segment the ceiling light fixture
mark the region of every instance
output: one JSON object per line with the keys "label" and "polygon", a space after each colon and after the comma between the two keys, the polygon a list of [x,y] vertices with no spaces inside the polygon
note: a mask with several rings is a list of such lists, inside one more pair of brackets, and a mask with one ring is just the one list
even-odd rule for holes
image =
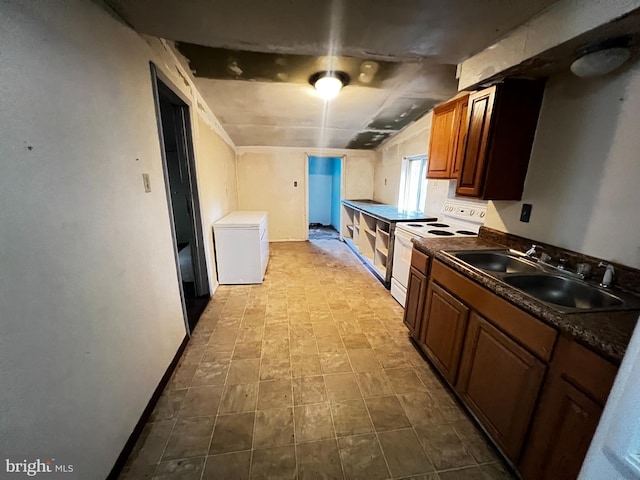
{"label": "ceiling light fixture", "polygon": [[345,72],[337,71],[322,71],[314,74],[309,78],[309,83],[314,86],[320,97],[327,101],[331,100],[337,96],[341,89],[349,83],[349,76]]}
{"label": "ceiling light fixture", "polygon": [[628,48],[624,48],[628,45],[628,39],[624,37],[609,40],[593,46],[587,49],[571,64],[570,69],[573,74],[579,77],[591,77],[605,75],[615,70],[628,60],[631,54]]}

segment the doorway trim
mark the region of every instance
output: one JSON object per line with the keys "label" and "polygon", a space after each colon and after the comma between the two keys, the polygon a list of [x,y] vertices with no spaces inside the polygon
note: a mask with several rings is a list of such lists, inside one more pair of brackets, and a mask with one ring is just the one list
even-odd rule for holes
{"label": "doorway trim", "polygon": [[[309,153],[305,152],[305,193],[305,213],[304,217],[305,227],[305,241],[309,241],[309,157],[312,156],[316,157],[335,158],[340,159],[340,193],[339,200],[341,206],[341,202],[344,198],[344,194],[346,187],[345,176],[345,168],[347,156],[346,154],[338,155],[333,155],[326,153]],[[343,241],[343,238],[341,229],[343,212],[340,205],[339,212],[339,227],[338,232],[340,241]]]}
{"label": "doorway trim", "polygon": [[210,295],[210,289],[203,241],[204,237],[203,232],[194,151],[191,111],[193,107],[190,100],[184,96],[171,80],[158,69],[154,63],[150,61],[150,68],[153,94],[163,170],[163,175],[174,255],[177,276],[185,326],[187,333],[191,335],[181,274],[175,223],[172,203],[168,168],[160,107],[161,96],[166,96],[182,109],[182,116],[185,139],[185,149],[187,172],[190,194],[191,226],[193,235],[192,258],[194,270],[194,277],[197,295]]}

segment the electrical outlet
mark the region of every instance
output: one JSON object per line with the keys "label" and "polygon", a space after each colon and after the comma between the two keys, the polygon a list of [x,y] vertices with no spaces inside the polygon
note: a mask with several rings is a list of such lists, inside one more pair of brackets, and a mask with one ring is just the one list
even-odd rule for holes
{"label": "electrical outlet", "polygon": [[295,181],[294,182],[293,186],[296,187],[297,187],[298,183],[299,182]]}
{"label": "electrical outlet", "polygon": [[146,193],[152,192],[151,191],[151,190],[149,174],[144,173],[142,174],[144,187]]}
{"label": "electrical outlet", "polygon": [[522,205],[522,208],[520,217],[520,221],[523,222],[527,223],[529,222],[532,208],[532,204],[526,204],[526,203]]}

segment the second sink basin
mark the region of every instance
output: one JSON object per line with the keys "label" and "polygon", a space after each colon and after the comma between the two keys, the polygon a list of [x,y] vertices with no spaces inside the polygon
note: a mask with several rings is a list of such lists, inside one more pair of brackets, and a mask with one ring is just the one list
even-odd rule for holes
{"label": "second sink basin", "polygon": [[603,309],[619,307],[624,304],[623,300],[613,295],[579,281],[574,280],[558,275],[542,274],[540,275],[513,275],[503,278],[504,282],[542,301],[572,309],[587,310]]}
{"label": "second sink basin", "polygon": [[477,268],[494,272],[509,273],[519,273],[536,272],[540,269],[535,265],[508,254],[502,251],[476,251],[468,252],[451,252],[456,258]]}

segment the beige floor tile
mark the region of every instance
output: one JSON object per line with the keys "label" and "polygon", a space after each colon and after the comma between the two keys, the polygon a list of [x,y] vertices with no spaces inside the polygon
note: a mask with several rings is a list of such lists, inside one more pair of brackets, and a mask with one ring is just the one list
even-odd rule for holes
{"label": "beige floor tile", "polygon": [[346,351],[341,352],[330,352],[320,353],[319,356],[322,372],[326,374],[342,373],[351,372],[352,370],[348,355]]}
{"label": "beige floor tile", "polygon": [[289,357],[288,356],[281,358],[263,358],[260,367],[259,377],[261,381],[268,380],[288,378],[291,378],[291,366]]}
{"label": "beige floor tile", "polygon": [[259,384],[259,388],[257,408],[259,410],[274,408],[281,408],[293,406],[291,379],[277,379],[275,380],[261,381]]}
{"label": "beige floor tile", "polygon": [[207,457],[205,468],[202,480],[248,480],[249,474],[251,455],[251,451],[245,451],[211,456]]}
{"label": "beige floor tile", "polygon": [[344,344],[347,350],[370,349],[371,347],[366,337],[363,333],[349,333],[341,335]]}
{"label": "beige floor tile", "polygon": [[359,434],[370,433],[374,431],[368,411],[362,399],[358,399],[330,403],[332,412],[335,430],[337,437],[354,435]]}
{"label": "beige floor tile", "polygon": [[244,384],[227,384],[224,389],[221,399],[219,413],[224,414],[248,412],[256,410],[256,404],[258,396],[258,382],[253,382]]}
{"label": "beige floor tile", "polygon": [[465,468],[453,470],[449,470],[445,472],[437,472],[441,480],[486,480],[487,478],[480,469],[481,468],[475,466]]}
{"label": "beige floor tile", "polygon": [[358,372],[362,371],[377,370],[382,368],[375,355],[371,349],[363,349],[359,350],[349,350],[348,354],[353,371]]}
{"label": "beige floor tile", "polygon": [[207,454],[214,426],[215,416],[209,417],[200,417],[177,420],[170,437],[163,455],[163,460],[170,460],[201,456],[205,456]]}
{"label": "beige floor tile", "polygon": [[330,401],[334,402],[347,400],[358,399],[362,397],[356,379],[355,374],[351,373],[342,373],[338,374],[324,375],[325,384]]}
{"label": "beige floor tile", "polygon": [[389,478],[389,472],[377,439],[376,435],[370,434],[338,438],[338,443],[346,480],[379,480]]}
{"label": "beige floor tile", "polygon": [[291,355],[292,376],[297,377],[318,375],[322,374],[321,366],[318,354],[311,354],[307,355]]}
{"label": "beige floor tile", "polygon": [[293,389],[294,405],[301,405],[328,401],[328,397],[325,385],[325,381],[323,376],[306,376],[306,377],[293,378]]}
{"label": "beige floor tile", "polygon": [[343,474],[338,447],[335,439],[330,439],[319,441],[301,444],[296,446],[298,469],[298,476],[299,480],[336,480],[343,479]]}
{"label": "beige floor tile", "polygon": [[260,364],[260,359],[248,359],[244,360],[231,360],[229,370],[227,377],[226,384],[238,384],[255,382],[259,380]]}
{"label": "beige floor tile", "polygon": [[212,455],[252,449],[253,432],[255,416],[255,412],[249,412],[239,414],[221,415],[217,417],[209,452]]}
{"label": "beige floor tile", "polygon": [[434,399],[426,392],[416,392],[397,396],[404,410],[412,425],[417,426],[424,426],[445,424],[447,421],[442,413],[439,409]]}
{"label": "beige floor tile", "polygon": [[331,410],[328,402],[296,406],[294,412],[296,443],[321,440],[335,437],[332,421]]}
{"label": "beige floor tile", "polygon": [[154,480],[200,480],[201,478],[204,467],[205,457],[194,458],[166,461],[164,461],[159,464],[152,478]]}
{"label": "beige floor tile", "polygon": [[411,367],[401,368],[387,369],[386,373],[390,383],[396,393],[401,394],[426,391],[426,388]]}
{"label": "beige floor tile", "polygon": [[229,360],[203,361],[197,366],[191,382],[191,386],[199,386],[222,385],[225,383],[230,363],[230,358]]}
{"label": "beige floor tile", "polygon": [[365,398],[370,397],[392,395],[394,392],[388,380],[384,370],[383,369],[356,373],[356,377],[362,393]]}
{"label": "beige floor tile", "polygon": [[207,386],[203,387],[193,387],[189,389],[183,402],[182,407],[179,413],[179,418],[186,418],[208,416],[217,414],[223,387],[221,386]]}
{"label": "beige floor tile", "polygon": [[422,449],[412,428],[379,433],[378,436],[381,447],[391,473],[395,477],[407,476],[426,473],[433,472],[434,468]]}
{"label": "beige floor tile", "polygon": [[410,427],[411,425],[402,408],[396,396],[380,397],[366,398],[365,402],[374,425],[375,430],[379,432]]}
{"label": "beige floor tile", "polygon": [[274,409],[258,411],[256,415],[254,435],[254,448],[263,448],[287,445],[294,443],[293,408],[280,408]]}
{"label": "beige floor tile", "polygon": [[416,427],[416,432],[426,452],[438,471],[443,470],[463,467],[475,464],[475,461],[466,449],[450,425],[446,424],[444,425],[436,425]]}
{"label": "beige floor tile", "polygon": [[237,342],[233,353],[233,360],[241,360],[261,357],[262,341],[258,340],[258,341],[241,342]]}
{"label": "beige floor tile", "polygon": [[292,445],[279,447],[262,449],[256,449],[253,453],[250,478],[254,480],[261,480],[272,479],[285,480],[289,479],[294,480],[297,478],[297,471],[295,453],[295,447]]}
{"label": "beige floor tile", "polygon": [[160,397],[149,419],[150,422],[156,422],[176,419],[181,408],[188,391],[188,389],[182,389],[178,390],[165,390]]}

